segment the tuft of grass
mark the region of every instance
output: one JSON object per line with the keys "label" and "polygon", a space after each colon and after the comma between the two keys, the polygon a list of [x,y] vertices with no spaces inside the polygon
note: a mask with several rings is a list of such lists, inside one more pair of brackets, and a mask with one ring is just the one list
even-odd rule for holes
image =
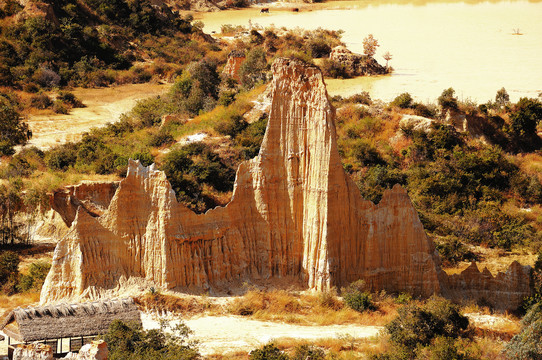
{"label": "tuft of grass", "polygon": [[250,290],[245,295],[235,298],[225,310],[231,314],[247,316],[260,320],[285,322],[286,323],[327,325],[356,323],[368,325],[383,325],[390,321],[396,314],[397,305],[390,298],[378,303],[379,311],[359,313],[345,305],[344,301],[333,292],[315,293],[293,293],[282,290],[263,291],[257,290]]}
{"label": "tuft of grass", "polygon": [[4,295],[0,295],[0,318],[2,318],[12,309],[19,307],[24,307],[34,305],[39,302],[40,294],[39,292],[28,292],[24,293],[20,293],[10,296]]}
{"label": "tuft of grass", "polygon": [[214,135],[218,135],[214,129],[217,124],[236,115],[242,115],[249,111],[253,106],[252,101],[265,90],[265,85],[255,88],[248,92],[238,94],[235,102],[227,106],[219,105],[212,110],[203,114],[197,116],[192,120],[179,127],[172,131],[172,134],[177,140],[185,136],[201,132],[209,133]]}
{"label": "tuft of grass", "polygon": [[168,294],[162,294],[154,289],[149,293],[135,298],[135,302],[142,308],[148,311],[180,313],[186,316],[208,312],[212,312],[217,310],[217,305],[210,301],[207,296],[186,296],[182,297]]}

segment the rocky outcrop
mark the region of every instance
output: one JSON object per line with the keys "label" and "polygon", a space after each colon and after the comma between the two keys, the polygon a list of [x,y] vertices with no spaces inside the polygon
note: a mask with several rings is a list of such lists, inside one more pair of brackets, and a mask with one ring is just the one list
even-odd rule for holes
{"label": "rocky outcrop", "polygon": [[362,198],[356,185],[343,171],[337,148],[334,117],[336,113],[329,101],[321,73],[318,68],[289,59],[278,59],[272,66],[274,78],[271,84],[271,104],[267,129],[258,157],[239,165],[232,199],[228,205],[198,215],[176,201],[175,195],[163,172],[130,160],[126,178],[120,182],[106,211],[95,217],[83,206],[77,208],[69,234],[57,244],[52,265],[41,294],[42,303],[67,299],[94,298],[114,295],[130,284],[144,283],[169,289],[218,291],[240,286],[244,281],[256,283],[280,279],[315,289],[325,289],[364,279],[370,290],[385,290],[391,292],[408,292],[418,297],[446,292],[447,283],[432,241],[428,238],[405,190],[398,185],[385,192],[380,203],[376,205]]}
{"label": "rocky outcrop", "polygon": [[62,359],[83,360],[107,360],[109,353],[108,347],[106,342],[102,340],[96,340],[98,341],[93,341],[89,344],[83,345],[80,349],[78,353],[69,353]]}
{"label": "rocky outcrop", "polygon": [[431,131],[432,124],[438,122],[437,120],[415,115],[410,115],[404,114],[399,122],[399,129],[407,129],[415,131],[422,131],[427,133]]}
{"label": "rocky outcrop", "polygon": [[228,56],[227,62],[222,72],[223,76],[230,77],[236,80],[239,80],[239,70],[246,57],[244,53],[245,52],[233,50],[235,51],[230,52]]}
{"label": "rocky outcrop", "polygon": [[43,344],[38,343],[28,344],[28,345],[24,344],[18,345],[15,348],[13,352],[13,360],[53,360],[53,352],[51,346]]}
{"label": "rocky outcrop", "polygon": [[355,54],[343,46],[339,46],[332,48],[329,59],[343,65],[352,76],[375,75],[385,74],[389,72],[387,69],[379,64],[374,58],[366,55]]}
{"label": "rocky outcrop", "polygon": [[445,290],[444,295],[453,300],[460,302],[466,300],[472,300],[484,304],[488,304],[497,309],[516,309],[521,305],[525,297],[531,295],[530,280],[530,266],[523,266],[515,260],[510,266],[506,272],[499,272],[494,277],[486,267],[483,271],[479,270],[477,265],[473,262],[469,267],[459,274],[450,275],[444,278]]}
{"label": "rocky outcrop", "polygon": [[51,207],[61,216],[67,226],[70,226],[75,218],[77,210],[80,207],[92,216],[96,217],[102,215],[108,207],[110,202],[114,195],[118,186],[118,182],[84,182],[78,185],[68,186],[61,190],[55,191],[49,195]]}
{"label": "rocky outcrop", "polygon": [[47,20],[52,24],[58,27],[60,24],[57,17],[51,4],[45,2],[33,1],[26,1],[23,6],[24,6],[23,10],[16,15],[16,19],[18,22],[22,22],[29,18],[37,17],[41,17]]}

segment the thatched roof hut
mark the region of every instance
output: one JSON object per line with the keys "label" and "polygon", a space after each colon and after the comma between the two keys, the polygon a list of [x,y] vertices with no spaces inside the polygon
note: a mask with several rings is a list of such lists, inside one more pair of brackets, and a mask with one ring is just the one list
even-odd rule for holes
{"label": "thatched roof hut", "polygon": [[99,301],[77,304],[62,304],[39,307],[17,308],[11,311],[0,324],[0,330],[13,339],[20,342],[26,342],[97,335],[106,333],[111,323],[117,319],[127,322],[141,324],[140,312],[132,298]]}

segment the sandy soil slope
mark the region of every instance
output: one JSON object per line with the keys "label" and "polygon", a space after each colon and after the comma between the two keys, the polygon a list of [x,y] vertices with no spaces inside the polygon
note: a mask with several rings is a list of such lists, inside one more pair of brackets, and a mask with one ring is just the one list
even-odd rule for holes
{"label": "sandy soil slope", "polygon": [[[191,339],[200,341],[200,351],[202,355],[233,353],[241,351],[249,351],[261,346],[275,339],[284,338],[305,339],[310,341],[327,338],[338,338],[344,336],[356,338],[367,338],[376,336],[383,328],[378,326],[344,325],[307,326],[252,320],[237,316],[202,316],[185,320],[185,324],[194,332]],[[143,325],[145,329],[159,328],[157,317],[147,313],[142,315]]]}
{"label": "sandy soil slope", "polygon": [[109,123],[118,121],[121,114],[130,110],[138,100],[162,94],[169,89],[169,85],[157,84],[131,84],[114,87],[89,89],[78,88],[72,91],[87,107],[72,109],[68,115],[56,114],[41,114],[29,115],[26,120],[34,135],[27,146],[36,146],[42,149],[47,149],[55,145],[78,140],[83,133],[94,127],[99,127]]}

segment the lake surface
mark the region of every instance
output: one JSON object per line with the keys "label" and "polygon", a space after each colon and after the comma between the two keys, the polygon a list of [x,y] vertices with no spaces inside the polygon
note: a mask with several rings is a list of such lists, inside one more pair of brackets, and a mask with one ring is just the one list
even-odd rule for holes
{"label": "lake surface", "polygon": [[[348,95],[368,90],[372,97],[388,101],[403,92],[408,92],[420,101],[434,101],[445,88],[453,87],[460,100],[470,99],[482,103],[494,98],[498,89],[505,87],[513,102],[524,96],[537,97],[542,90],[542,1],[450,2],[407,3],[403,1],[383,3],[374,3],[365,1],[331,2],[323,5],[321,9],[309,11],[304,9],[299,13],[271,8],[270,14],[260,14],[257,9],[237,10],[204,14],[205,32],[219,31],[222,24],[247,25],[250,19],[253,25],[311,29],[320,27],[345,31],[342,39],[352,51],[362,53],[362,39],[372,32],[381,45],[375,57],[381,64],[385,64],[382,56],[387,50],[394,56],[390,63],[396,71],[390,76],[367,77],[348,80],[327,80],[329,94]],[[522,35],[514,35],[514,29],[519,29]]]}

